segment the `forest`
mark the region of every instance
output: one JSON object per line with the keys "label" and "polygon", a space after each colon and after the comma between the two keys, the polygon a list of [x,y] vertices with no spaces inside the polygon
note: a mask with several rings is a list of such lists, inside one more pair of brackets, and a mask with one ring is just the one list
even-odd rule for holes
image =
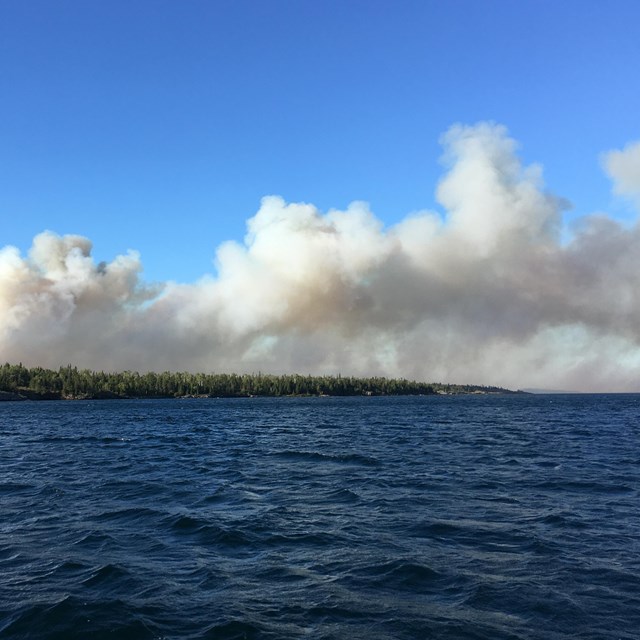
{"label": "forest", "polygon": [[216,374],[177,372],[98,372],[66,365],[56,370],[5,363],[0,368],[0,391],[5,399],[24,399],[41,400],[64,399],[153,398],[200,397],[304,396],[415,395],[477,393],[515,393],[498,387],[429,383],[381,377],[356,377],[330,376],[251,374]]}

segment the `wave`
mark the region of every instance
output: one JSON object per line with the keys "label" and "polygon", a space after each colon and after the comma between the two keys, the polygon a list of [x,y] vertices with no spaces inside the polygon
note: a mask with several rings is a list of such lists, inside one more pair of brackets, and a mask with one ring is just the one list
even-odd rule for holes
{"label": "wave", "polygon": [[79,640],[89,638],[96,640],[155,640],[160,637],[159,629],[149,622],[141,612],[119,599],[91,602],[72,596],[66,596],[59,600],[51,603],[41,603],[21,607],[0,630],[4,636],[15,638],[38,638],[50,640]]}
{"label": "wave", "polygon": [[329,463],[346,464],[352,464],[373,467],[377,467],[381,466],[381,461],[376,458],[356,453],[346,454],[331,454],[314,451],[286,450],[270,454],[276,457],[292,460]]}

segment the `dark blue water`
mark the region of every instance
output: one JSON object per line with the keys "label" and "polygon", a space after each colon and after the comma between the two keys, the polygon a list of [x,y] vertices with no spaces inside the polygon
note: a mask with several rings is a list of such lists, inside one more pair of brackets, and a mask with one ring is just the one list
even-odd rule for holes
{"label": "dark blue water", "polygon": [[640,396],[504,396],[48,402],[0,403],[0,638],[112,638],[429,639],[638,639],[640,633]]}

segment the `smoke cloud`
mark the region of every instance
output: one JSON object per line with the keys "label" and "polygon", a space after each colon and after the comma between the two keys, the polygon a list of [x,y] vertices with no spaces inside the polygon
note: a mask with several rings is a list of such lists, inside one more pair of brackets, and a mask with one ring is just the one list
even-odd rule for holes
{"label": "smoke cloud", "polygon": [[[93,261],[91,241],[78,236],[37,235],[26,257],[10,246],[0,250],[0,360],[53,367],[68,363],[96,369],[286,372],[398,376],[437,381],[583,390],[640,391],[640,226],[622,225],[604,214],[581,219],[568,239],[561,235],[565,201],[545,191],[539,166],[524,167],[516,155],[516,143],[502,126],[483,123],[471,127],[453,126],[443,137],[445,173],[435,192],[445,214],[423,210],[386,229],[364,202],[354,202],[345,210],[322,213],[309,203],[288,203],[276,195],[264,198],[257,213],[248,220],[244,243],[226,242],[216,250],[216,273],[191,284],[148,285],[141,278],[140,256],[131,252],[105,264]],[[604,165],[617,192],[640,203],[640,142],[604,155]]]}
{"label": "smoke cloud", "polygon": [[607,172],[614,183],[614,191],[621,195],[636,199],[640,203],[640,141],[626,146],[624,150],[618,151],[612,151],[606,154],[604,158],[604,164]]}

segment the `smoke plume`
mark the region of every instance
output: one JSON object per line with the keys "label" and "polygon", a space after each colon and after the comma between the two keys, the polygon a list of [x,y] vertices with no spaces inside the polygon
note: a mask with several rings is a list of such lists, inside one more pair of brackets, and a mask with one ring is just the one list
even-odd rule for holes
{"label": "smoke plume", "polygon": [[[445,173],[435,192],[444,213],[423,210],[386,229],[364,202],[354,202],[345,210],[320,211],[307,203],[288,203],[278,196],[264,197],[257,213],[248,220],[245,242],[225,242],[216,251],[216,273],[191,284],[147,285],[141,278],[141,259],[134,252],[97,265],[91,256],[92,242],[79,236],[38,235],[26,257],[10,245],[0,251],[0,360],[53,367],[68,363],[95,369],[285,372],[398,376],[437,381],[585,390],[640,391],[640,226],[623,224],[606,215],[594,215],[580,220],[569,238],[562,236],[565,201],[545,191],[539,166],[522,167],[513,141],[502,126],[483,123],[472,127],[453,126],[443,137]],[[640,204],[640,142],[606,154],[603,163],[616,193]]]}

